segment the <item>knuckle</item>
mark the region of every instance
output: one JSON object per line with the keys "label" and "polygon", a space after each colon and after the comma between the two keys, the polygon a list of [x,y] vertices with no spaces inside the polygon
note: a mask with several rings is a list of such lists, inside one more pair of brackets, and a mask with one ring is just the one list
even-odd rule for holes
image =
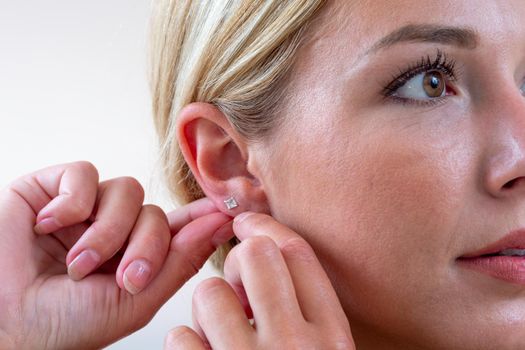
{"label": "knuckle", "polygon": [[[312,345],[312,344],[308,342],[307,338],[302,339],[299,335],[288,332],[284,332],[280,331],[275,335],[277,339],[277,344],[278,344],[277,348],[282,349],[296,350],[309,349],[315,349],[316,347]],[[266,344],[262,348],[271,348],[276,345],[273,341],[272,343]]]}
{"label": "knuckle", "polygon": [[143,210],[147,211],[153,214],[153,215],[164,216],[165,216],[163,211],[159,206],[152,204],[146,204],[143,206]]}
{"label": "knuckle", "polygon": [[9,183],[2,191],[2,197],[7,198],[11,196],[17,197],[25,201],[29,206],[29,202],[26,199],[24,193],[28,192],[30,193],[34,193],[36,188],[39,186],[34,183],[34,179],[28,176],[24,176],[17,179]]}
{"label": "knuckle", "polygon": [[255,236],[247,239],[241,242],[237,247],[236,252],[237,256],[241,259],[250,259],[262,257],[271,257],[278,253],[278,248],[276,244],[270,237],[266,236]]}
{"label": "knuckle", "polygon": [[14,193],[19,194],[19,190],[20,182],[26,181],[26,177],[20,177],[10,182],[5,186],[2,189],[2,193],[7,196],[8,195],[11,193]]}
{"label": "knuckle", "polygon": [[302,349],[316,349],[339,350],[355,350],[355,346],[351,338],[345,335],[338,337],[333,337],[319,329],[305,328],[300,325],[294,327],[283,327],[274,333],[274,338],[271,344],[263,344],[262,348],[272,348],[276,345],[275,342],[278,344],[277,348],[282,349]]}
{"label": "knuckle", "polygon": [[159,238],[163,241],[171,238],[171,234],[167,217],[163,210],[157,206],[153,205],[144,205],[141,211],[142,211],[140,215],[148,218],[148,226],[153,229],[152,236]]}
{"label": "knuckle", "polygon": [[197,286],[194,291],[193,297],[193,301],[197,304],[203,301],[208,300],[214,300],[213,296],[219,293],[225,286],[225,281],[221,278],[217,277],[214,277],[203,280]]}
{"label": "knuckle", "polygon": [[194,316],[198,319],[199,317],[216,309],[217,304],[223,299],[225,288],[229,287],[226,281],[218,277],[211,277],[199,283],[195,289],[192,298],[192,304],[194,312]]}
{"label": "knuckle", "polygon": [[70,215],[81,220],[85,220],[89,218],[93,209],[93,204],[87,202],[84,198],[78,197],[71,197],[71,198],[66,208]]}
{"label": "knuckle", "polygon": [[165,345],[167,346],[171,346],[176,345],[181,343],[185,343],[186,340],[190,338],[194,335],[194,331],[190,328],[186,326],[179,326],[169,331],[165,339]]}
{"label": "knuckle", "polygon": [[132,330],[134,332],[147,326],[154,316],[154,312],[148,312],[146,313],[142,313],[134,318],[134,322]]}
{"label": "knuckle", "polygon": [[341,337],[334,340],[331,349],[336,350],[350,350],[355,349],[355,346],[353,341],[347,337],[345,336],[346,337]]}
{"label": "knuckle", "polygon": [[304,349],[314,349],[314,348],[311,344],[306,344],[306,342],[300,341],[296,339],[291,339],[282,342],[282,348],[285,349],[301,350]]}
{"label": "knuckle", "polygon": [[270,238],[266,236],[256,236],[246,239],[232,249],[226,257],[224,264],[224,272],[227,276],[234,275],[241,265],[245,264],[254,265],[265,265],[272,264],[277,261],[278,255],[281,254],[275,242]]}
{"label": "knuckle", "polygon": [[12,189],[11,184],[9,184],[4,187],[0,188],[0,203],[2,203],[6,201],[5,199],[9,197],[11,193],[13,193],[15,192],[13,188]]}
{"label": "knuckle", "polygon": [[280,244],[280,248],[282,253],[285,257],[297,258],[308,261],[315,259],[315,254],[313,250],[309,244],[303,239],[299,237],[294,237],[287,239]]}
{"label": "knuckle", "polygon": [[100,236],[101,242],[106,246],[109,238],[109,242],[113,242],[115,237],[121,236],[124,232],[124,229],[120,223],[116,221],[96,221],[92,224],[92,228],[97,235]]}
{"label": "knuckle", "polygon": [[126,190],[131,196],[136,197],[141,199],[141,203],[143,201],[145,194],[144,190],[142,186],[138,180],[132,177],[128,176],[125,176],[114,179],[115,183],[117,184]]}
{"label": "knuckle", "polygon": [[88,161],[83,160],[81,161],[77,161],[71,164],[71,166],[77,168],[81,173],[94,175],[98,179],[99,174],[97,169],[94,164]]}
{"label": "knuckle", "polygon": [[167,235],[161,230],[152,230],[147,232],[145,236],[139,243],[141,250],[149,252],[149,253],[154,261],[163,260],[169,248],[169,240]]}
{"label": "knuckle", "polygon": [[266,214],[260,213],[254,213],[245,219],[245,222],[252,226],[264,226],[268,224],[272,221],[274,221],[274,219],[270,216]]}
{"label": "knuckle", "polygon": [[142,209],[145,214],[154,218],[166,224],[166,226],[169,230],[168,219],[166,214],[159,206],[151,204],[145,204]]}

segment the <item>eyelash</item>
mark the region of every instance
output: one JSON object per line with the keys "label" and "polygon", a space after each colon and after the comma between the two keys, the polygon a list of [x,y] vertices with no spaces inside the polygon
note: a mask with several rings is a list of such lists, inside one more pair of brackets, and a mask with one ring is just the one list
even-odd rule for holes
{"label": "eyelash", "polygon": [[406,69],[399,69],[400,73],[392,77],[392,81],[382,90],[382,94],[385,98],[389,98],[397,103],[421,106],[433,106],[444,101],[444,97],[434,98],[426,100],[421,100],[399,97],[394,95],[397,91],[411,79],[421,73],[424,73],[432,71],[438,71],[444,73],[449,80],[445,83],[452,82],[456,82],[458,79],[459,73],[456,68],[456,63],[453,59],[448,59],[447,55],[437,48],[436,58],[432,62],[430,55],[424,56],[416,63],[408,66]]}

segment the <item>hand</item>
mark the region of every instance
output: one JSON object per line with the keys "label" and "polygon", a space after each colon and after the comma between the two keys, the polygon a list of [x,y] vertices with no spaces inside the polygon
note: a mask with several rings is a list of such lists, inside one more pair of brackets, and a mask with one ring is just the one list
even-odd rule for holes
{"label": "hand", "polygon": [[[211,278],[201,283],[194,292],[193,313],[196,332],[187,327],[180,327],[170,332],[166,340],[165,350],[186,349],[198,350],[210,348],[221,349],[355,349],[348,321],[332,286],[311,247],[295,232],[266,215],[246,212],[236,217],[233,228],[241,243],[230,252],[225,263],[225,279]],[[253,316],[253,327],[249,322]]]}
{"label": "hand", "polygon": [[97,170],[87,161],[49,167],[25,176],[15,181],[0,192],[0,277],[2,284],[0,292],[0,344],[8,348],[25,349],[100,348],[144,326],[166,300],[176,292],[203,264],[216,247],[231,238],[231,218],[219,212],[206,197],[166,215],[159,207],[143,204],[143,190],[136,180],[129,178],[119,178],[99,183]]}

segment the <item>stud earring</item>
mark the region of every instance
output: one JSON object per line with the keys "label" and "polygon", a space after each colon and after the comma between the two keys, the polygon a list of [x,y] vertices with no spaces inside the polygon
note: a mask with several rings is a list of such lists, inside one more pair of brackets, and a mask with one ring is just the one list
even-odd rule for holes
{"label": "stud earring", "polygon": [[238,204],[232,195],[231,197],[225,200],[224,201],[225,204],[228,210],[231,210],[237,207],[238,207]]}

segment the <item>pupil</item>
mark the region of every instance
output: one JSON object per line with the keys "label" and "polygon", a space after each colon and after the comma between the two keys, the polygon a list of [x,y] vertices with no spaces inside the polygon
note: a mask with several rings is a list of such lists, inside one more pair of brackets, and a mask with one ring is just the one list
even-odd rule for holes
{"label": "pupil", "polygon": [[435,89],[439,87],[440,84],[439,80],[436,76],[432,76],[431,81],[430,79],[430,83],[431,87]]}
{"label": "pupil", "polygon": [[430,97],[439,97],[445,92],[446,86],[443,78],[440,72],[433,71],[428,73],[424,76],[423,87],[426,93]]}

